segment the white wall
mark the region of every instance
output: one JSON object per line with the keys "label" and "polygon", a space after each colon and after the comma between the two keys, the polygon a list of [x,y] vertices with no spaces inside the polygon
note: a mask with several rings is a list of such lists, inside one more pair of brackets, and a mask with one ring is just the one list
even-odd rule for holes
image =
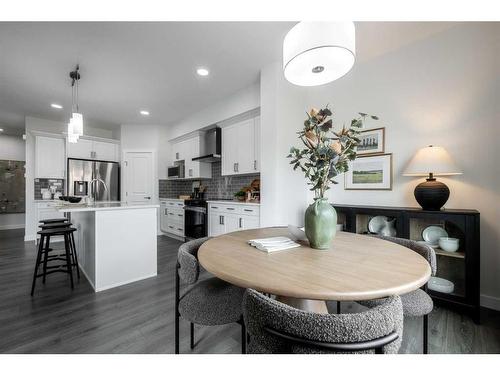
{"label": "white wall", "polygon": [[283,77],[281,63],[276,63],[264,68],[261,72],[261,157],[261,226],[282,225],[292,224],[297,225],[303,225],[303,216],[307,203],[307,190],[305,181],[302,175],[292,170],[286,157],[291,146],[299,146],[300,142],[295,133],[301,129],[306,109],[306,91],[290,84]]}
{"label": "white wall", "polygon": [[[271,67],[264,68],[261,75],[263,136],[263,167],[279,158],[280,167],[274,165],[262,171],[263,201],[262,212],[273,211],[277,203],[266,199],[274,197],[282,202],[277,206],[282,209],[297,196],[298,202],[303,202],[302,194],[293,188],[294,178],[285,170],[291,170],[283,161],[285,148],[276,147],[276,143],[294,136],[295,131],[302,126],[306,109],[312,106],[319,108],[329,103],[334,112],[337,128],[346,123],[360,111],[378,115],[382,120],[367,124],[367,128],[384,126],[386,130],[386,152],[393,152],[393,191],[347,191],[343,189],[343,177],[338,178],[339,185],[333,187],[329,194],[330,200],[335,203],[398,206],[417,206],[413,196],[413,188],[422,180],[401,176],[402,170],[416,150],[429,144],[443,145],[463,169],[464,175],[441,179],[450,187],[451,195],[446,208],[472,208],[481,211],[481,300],[483,305],[500,309],[500,200],[499,138],[500,56],[497,25],[491,24],[463,24],[364,62],[356,64],[348,75],[330,84],[318,87],[293,89],[284,85],[276,89],[276,77],[268,72]],[[266,87],[281,99],[283,104],[276,106],[278,113],[272,113],[273,102],[263,93]],[[279,191],[265,191],[267,178],[274,179]],[[307,98],[301,103],[296,90],[304,92]],[[279,224],[284,214],[273,216],[274,223]],[[295,105],[303,112],[295,116],[296,109],[286,105]],[[277,129],[265,131],[266,127],[274,125]],[[299,206],[294,208],[298,212],[304,210]],[[312,195],[308,194],[308,200],[312,202]],[[276,171],[276,177],[269,171]]]}
{"label": "white wall", "polygon": [[[12,160],[25,161],[25,143],[21,136],[0,135],[0,160]],[[24,228],[25,222],[25,213],[10,213],[8,214],[0,214],[0,230],[5,229],[9,229]]]}

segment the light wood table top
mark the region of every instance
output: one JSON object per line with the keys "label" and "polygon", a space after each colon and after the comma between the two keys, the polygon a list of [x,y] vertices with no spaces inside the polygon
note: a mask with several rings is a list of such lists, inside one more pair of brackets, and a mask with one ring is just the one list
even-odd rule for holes
{"label": "light wood table top", "polygon": [[296,248],[273,253],[262,252],[248,245],[247,241],[251,239],[279,236],[289,236],[287,228],[262,228],[258,229],[234,232],[211,239],[202,245],[198,253],[199,261],[206,270],[218,277],[234,285],[280,296],[301,299],[348,301],[365,300],[403,294],[415,290],[425,284],[431,276],[431,270],[427,261],[417,253],[407,248],[391,242],[368,236],[344,232],[338,232],[329,250],[315,250],[306,245]]}

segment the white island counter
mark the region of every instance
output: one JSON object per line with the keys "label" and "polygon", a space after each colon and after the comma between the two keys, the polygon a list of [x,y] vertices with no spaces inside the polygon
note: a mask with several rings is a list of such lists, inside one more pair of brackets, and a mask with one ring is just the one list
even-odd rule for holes
{"label": "white island counter", "polygon": [[71,221],[76,229],[75,236],[76,247],[80,268],[85,275],[96,292],[108,289],[158,275],[157,274],[157,213],[158,205],[130,205],[122,203],[97,203],[92,205],[64,204],[57,208],[61,212],[70,214]]}

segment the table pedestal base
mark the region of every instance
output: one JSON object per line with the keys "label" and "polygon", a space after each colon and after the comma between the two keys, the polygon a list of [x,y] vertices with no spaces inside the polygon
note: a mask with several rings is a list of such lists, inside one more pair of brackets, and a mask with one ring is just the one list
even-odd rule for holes
{"label": "table pedestal base", "polygon": [[281,302],[298,309],[310,312],[325,314],[329,314],[327,308],[325,301],[319,300],[315,300],[295,298],[283,296],[276,296],[276,299]]}

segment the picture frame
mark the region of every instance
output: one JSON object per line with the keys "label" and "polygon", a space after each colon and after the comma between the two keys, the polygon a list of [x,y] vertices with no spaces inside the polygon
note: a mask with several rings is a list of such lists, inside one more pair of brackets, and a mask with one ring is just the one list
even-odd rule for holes
{"label": "picture frame", "polygon": [[357,158],[349,163],[349,171],[345,173],[344,184],[344,190],[392,190],[392,153],[386,153],[377,155],[361,156]]}
{"label": "picture frame", "polygon": [[384,154],[385,150],[385,126],[380,128],[369,129],[361,131],[358,137],[360,139],[360,143],[357,147],[357,155],[367,155]]}

